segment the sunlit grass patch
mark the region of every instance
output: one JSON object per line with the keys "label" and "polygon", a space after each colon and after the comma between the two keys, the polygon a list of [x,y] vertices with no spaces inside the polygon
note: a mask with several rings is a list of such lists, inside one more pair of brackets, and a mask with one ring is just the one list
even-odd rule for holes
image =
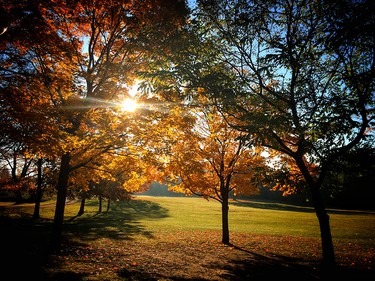
{"label": "sunlit grass patch", "polygon": [[[265,266],[274,268],[274,263],[281,259],[288,262],[297,261],[304,264],[317,264],[321,258],[320,232],[314,211],[310,208],[270,203],[231,201],[229,212],[230,246],[221,244],[221,206],[218,202],[195,197],[160,197],[136,196],[129,202],[111,202],[111,208],[107,211],[107,201],[103,200],[102,211],[99,212],[98,200],[92,199],[86,202],[84,215],[77,216],[80,206],[80,201],[68,201],[65,208],[65,219],[63,227],[63,251],[52,258],[55,263],[46,269],[51,281],[59,278],[77,278],[94,281],[105,280],[126,280],[129,276],[146,278],[153,276],[159,280],[173,276],[190,279],[204,276],[206,280],[223,280],[214,279],[216,272],[225,272],[224,268],[231,266],[233,261],[240,262],[255,258],[256,262],[269,259],[272,263]],[[374,239],[375,215],[371,213],[337,210],[330,210],[332,232],[338,263],[351,267],[372,268],[375,261],[375,250]],[[18,244],[16,259],[24,249],[23,255],[26,259],[33,249],[46,247],[53,222],[55,202],[50,202],[41,208],[41,219],[37,222],[30,221],[33,211],[33,204],[0,206],[3,222],[3,229],[6,229],[7,241],[15,237]],[[217,266],[217,270],[212,267],[213,263]],[[29,244],[37,241],[37,245]]]}

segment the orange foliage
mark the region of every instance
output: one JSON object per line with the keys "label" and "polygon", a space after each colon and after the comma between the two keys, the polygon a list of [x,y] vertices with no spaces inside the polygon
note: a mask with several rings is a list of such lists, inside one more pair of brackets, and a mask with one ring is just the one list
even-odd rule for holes
{"label": "orange foliage", "polygon": [[[274,171],[274,175],[272,179],[272,190],[278,190],[283,192],[282,195],[285,196],[296,194],[300,191],[305,183],[305,179],[302,174],[300,169],[296,163],[295,159],[292,158],[288,155],[273,151],[272,157],[277,157],[277,164],[273,167]],[[318,177],[318,166],[313,163],[309,163],[304,157],[304,164],[309,172],[313,177]]]}
{"label": "orange foliage", "polygon": [[227,196],[232,191],[236,194],[253,194],[258,192],[257,185],[260,175],[257,170],[266,168],[265,161],[259,149],[251,146],[251,142],[247,139],[245,134],[229,126],[222,116],[212,109],[196,113],[196,124],[190,123],[181,128],[180,132],[176,132],[175,139],[166,167],[166,173],[171,181],[170,189],[177,192],[182,192],[188,195],[197,194],[207,198],[209,197],[221,201],[223,196]]}

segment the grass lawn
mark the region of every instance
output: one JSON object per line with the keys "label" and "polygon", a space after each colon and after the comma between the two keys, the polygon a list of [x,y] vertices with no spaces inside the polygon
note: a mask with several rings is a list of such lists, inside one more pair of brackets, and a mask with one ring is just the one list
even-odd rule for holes
{"label": "grass lawn", "polygon": [[343,277],[358,280],[375,280],[375,212],[329,210],[336,257],[340,269],[332,275],[322,272],[319,267],[321,252],[319,227],[314,211],[310,208],[274,203],[251,201],[231,201],[229,212],[229,227],[232,246],[221,245],[221,206],[218,202],[205,200],[201,198],[136,196],[131,202],[112,203],[110,211],[106,212],[106,201],[104,201],[103,212],[98,214],[98,203],[95,199],[87,202],[84,215],[77,217],[80,202],[71,202],[66,205],[63,233],[64,237],[63,248],[59,253],[48,254],[47,249],[54,213],[54,201],[42,202],[41,219],[37,222],[32,221],[33,204],[14,205],[10,202],[0,202],[1,248],[5,262],[1,263],[1,272],[14,276],[8,280],[28,280],[24,278],[43,280],[188,280],[261,280],[275,278],[288,278],[288,280],[329,280]]}

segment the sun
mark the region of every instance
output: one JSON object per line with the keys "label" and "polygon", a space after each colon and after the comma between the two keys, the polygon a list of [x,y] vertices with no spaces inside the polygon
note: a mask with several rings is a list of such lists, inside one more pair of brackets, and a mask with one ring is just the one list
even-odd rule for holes
{"label": "sun", "polygon": [[133,112],[137,109],[138,106],[137,102],[133,99],[131,98],[127,98],[121,102],[120,105],[122,111]]}

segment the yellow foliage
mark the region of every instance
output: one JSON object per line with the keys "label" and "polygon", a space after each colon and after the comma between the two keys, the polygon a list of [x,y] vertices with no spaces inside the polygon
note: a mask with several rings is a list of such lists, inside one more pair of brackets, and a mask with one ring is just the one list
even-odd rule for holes
{"label": "yellow foliage", "polygon": [[214,197],[220,200],[224,193],[228,193],[232,190],[239,194],[252,194],[258,192],[257,186],[254,182],[256,175],[255,170],[261,167],[265,167],[265,160],[259,148],[253,148],[247,140],[245,134],[229,126],[220,114],[212,110],[207,110],[200,113],[194,126],[185,125],[181,127],[179,132],[175,132],[174,139],[174,144],[171,148],[168,163],[165,164],[165,174],[176,184],[169,186],[172,191],[184,193],[188,195],[195,194],[199,194],[205,197]]}

